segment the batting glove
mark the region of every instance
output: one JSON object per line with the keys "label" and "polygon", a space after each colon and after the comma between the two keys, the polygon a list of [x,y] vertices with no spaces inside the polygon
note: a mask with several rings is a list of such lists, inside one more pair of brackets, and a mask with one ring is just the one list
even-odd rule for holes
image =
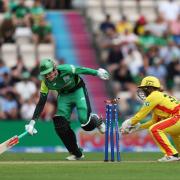
{"label": "batting glove", "polygon": [[100,68],[96,71],[99,72],[97,74],[101,79],[105,80],[109,80],[110,76],[109,73],[104,69]]}
{"label": "batting glove", "polygon": [[33,135],[37,133],[37,130],[34,128],[35,122],[34,120],[31,120],[29,124],[25,125],[25,130],[31,135]]}

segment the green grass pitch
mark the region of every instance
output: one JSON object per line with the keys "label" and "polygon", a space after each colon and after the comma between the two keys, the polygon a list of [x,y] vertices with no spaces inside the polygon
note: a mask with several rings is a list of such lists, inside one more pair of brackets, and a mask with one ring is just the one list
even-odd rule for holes
{"label": "green grass pitch", "polygon": [[40,154],[32,153],[5,153],[0,156],[0,180],[97,180],[138,180],[180,180],[180,162],[162,163],[155,161],[163,155],[159,153],[121,153],[122,162],[104,162],[104,153],[85,153],[85,158],[84,160],[72,162],[73,161],[65,161],[65,157],[69,154],[65,153],[44,153]]}

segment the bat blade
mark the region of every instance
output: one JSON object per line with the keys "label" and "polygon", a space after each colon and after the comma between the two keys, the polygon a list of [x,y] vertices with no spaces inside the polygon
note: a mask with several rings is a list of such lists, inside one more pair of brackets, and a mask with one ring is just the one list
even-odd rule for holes
{"label": "bat blade", "polygon": [[9,149],[19,143],[19,139],[17,135],[16,135],[11,138],[0,144],[0,154],[1,154]]}

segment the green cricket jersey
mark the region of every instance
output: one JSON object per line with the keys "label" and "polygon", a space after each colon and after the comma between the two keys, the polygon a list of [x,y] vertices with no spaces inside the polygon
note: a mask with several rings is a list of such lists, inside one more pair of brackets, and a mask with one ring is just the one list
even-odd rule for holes
{"label": "green cricket jersey", "polygon": [[43,80],[41,83],[41,88],[40,92],[43,93],[47,94],[49,90],[55,90],[60,93],[67,93],[77,86],[80,83],[81,79],[78,75],[81,74],[97,75],[97,70],[92,69],[83,67],[77,67],[73,65],[72,65],[64,64],[66,65],[61,65],[57,66],[58,74],[58,75],[54,80],[50,82],[51,81]]}
{"label": "green cricket jersey", "polygon": [[45,80],[47,79],[42,80],[41,84],[40,95],[40,99],[36,107],[33,117],[33,119],[37,119],[42,111],[46,101],[49,90],[55,90],[60,94],[66,94],[74,92],[77,89],[81,87],[81,84],[83,84],[83,81],[79,75],[82,74],[97,76],[97,70],[91,69],[92,68],[78,67],[73,65],[65,64],[63,65],[61,65],[57,66],[58,74],[56,78],[52,81]]}

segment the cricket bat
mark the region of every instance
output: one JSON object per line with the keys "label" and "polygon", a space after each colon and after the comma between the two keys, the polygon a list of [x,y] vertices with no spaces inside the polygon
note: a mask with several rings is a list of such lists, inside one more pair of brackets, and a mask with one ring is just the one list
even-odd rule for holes
{"label": "cricket bat", "polygon": [[20,139],[26,135],[27,134],[29,133],[26,131],[24,132],[18,136],[19,135],[16,135],[12,137],[4,142],[0,144],[0,154],[4,153],[6,151],[14,146],[19,143],[19,139]]}

